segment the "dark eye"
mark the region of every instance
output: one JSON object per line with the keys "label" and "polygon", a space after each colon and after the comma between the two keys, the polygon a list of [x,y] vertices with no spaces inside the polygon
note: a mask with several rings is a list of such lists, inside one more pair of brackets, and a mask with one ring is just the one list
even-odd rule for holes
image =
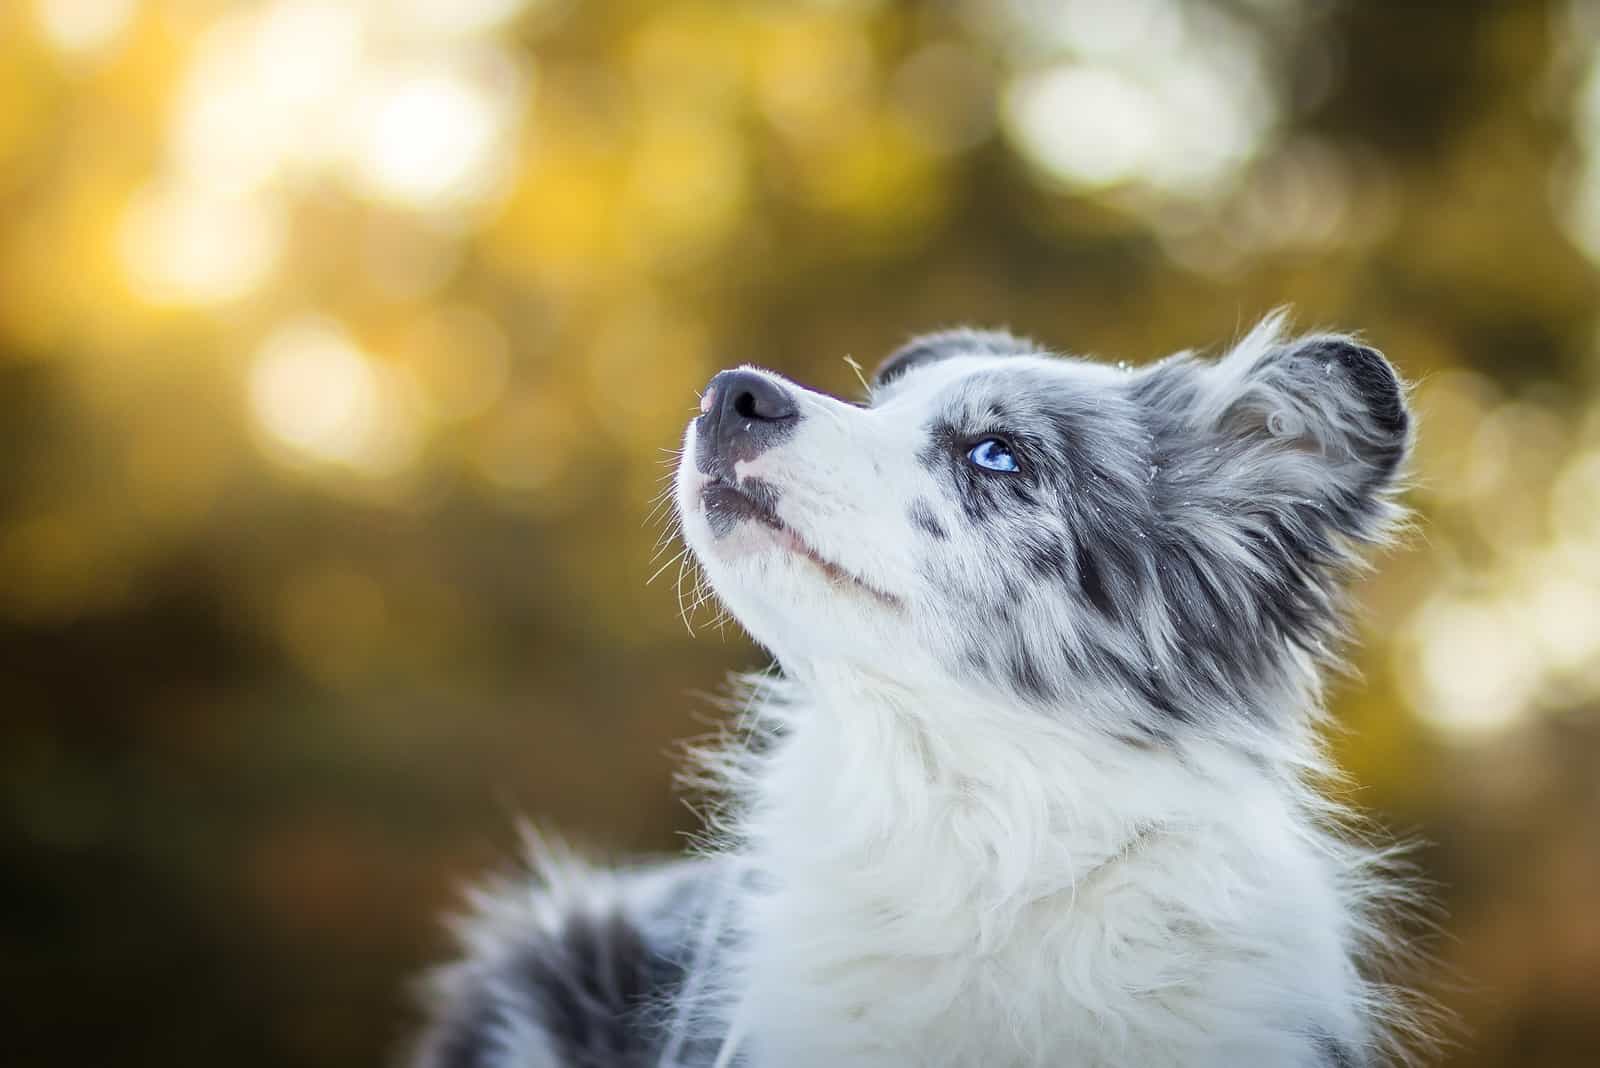
{"label": "dark eye", "polygon": [[1017,461],[1010,447],[1002,439],[991,437],[980,441],[970,449],[967,455],[970,462],[981,468],[999,472],[1015,472],[1019,470]]}

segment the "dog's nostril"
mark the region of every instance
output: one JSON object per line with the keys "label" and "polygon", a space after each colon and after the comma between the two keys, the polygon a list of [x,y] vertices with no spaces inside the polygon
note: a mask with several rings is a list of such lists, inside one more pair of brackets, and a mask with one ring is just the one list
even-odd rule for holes
{"label": "dog's nostril", "polygon": [[730,465],[740,460],[749,461],[786,436],[802,419],[795,395],[787,384],[773,376],[742,368],[721,372],[713,378],[702,398],[701,414],[697,422],[697,464],[704,473],[730,478]]}
{"label": "dog's nostril", "polygon": [[724,412],[741,420],[759,422],[775,422],[794,418],[799,414],[787,390],[763,375],[743,370],[720,374],[713,382],[725,395]]}
{"label": "dog's nostril", "polygon": [[733,400],[733,409],[736,414],[746,419],[774,421],[793,417],[796,413],[794,407],[784,394],[774,391],[766,394],[748,391],[743,391],[736,394]]}

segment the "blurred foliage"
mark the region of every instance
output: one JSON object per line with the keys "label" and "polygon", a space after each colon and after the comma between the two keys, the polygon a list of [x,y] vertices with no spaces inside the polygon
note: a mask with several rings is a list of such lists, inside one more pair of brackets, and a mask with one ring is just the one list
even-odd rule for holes
{"label": "blurred foliage", "polygon": [[1302,324],[1360,328],[1420,384],[1419,534],[1364,586],[1363,683],[1339,689],[1340,751],[1363,808],[1431,843],[1418,855],[1447,908],[1430,987],[1467,1020],[1452,1066],[1600,1064],[1600,527],[1600,7],[1581,2],[1390,4],[1310,0],[703,3],[686,0],[19,0],[0,9],[0,974],[8,1063],[352,1064],[388,1055],[409,1026],[404,980],[445,945],[437,920],[465,881],[511,856],[521,813],[610,849],[672,849],[694,820],[670,791],[672,741],[703,730],[706,689],[760,655],[734,634],[680,622],[669,571],[651,586],[652,501],[696,389],[719,366],[754,360],[841,394],[857,389],[846,355],[869,364],[912,332],[951,323],[1005,324],[1068,350],[1136,361],[1230,338],[1276,304],[1292,303]]}

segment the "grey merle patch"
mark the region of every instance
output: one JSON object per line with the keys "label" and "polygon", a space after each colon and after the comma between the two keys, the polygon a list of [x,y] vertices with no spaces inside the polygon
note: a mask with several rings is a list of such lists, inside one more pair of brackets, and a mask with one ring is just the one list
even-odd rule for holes
{"label": "grey merle patch", "polygon": [[[1396,511],[1390,499],[1410,446],[1411,426],[1400,379],[1379,353],[1337,334],[1282,341],[1268,325],[1216,364],[1184,355],[1123,375],[1075,360],[1024,358],[970,376],[954,386],[927,430],[919,461],[938,474],[950,499],[940,510],[964,527],[926,557],[924,568],[962,606],[980,606],[984,627],[964,633],[983,647],[954,650],[956,658],[1030,702],[1053,707],[1107,685],[1146,733],[1167,723],[1261,716],[1304,681],[1301,656],[1324,659],[1339,635],[1341,582],[1359,543],[1381,537]],[[893,357],[884,372],[901,376],[984,335],[938,335]],[[1019,461],[1019,472],[996,473],[966,462],[967,450],[986,436],[1001,436]],[[935,509],[920,500],[911,509],[912,524],[927,532]]]}
{"label": "grey merle patch", "polygon": [[915,526],[929,536],[940,541],[946,540],[950,535],[927,501],[919,499],[913,502],[909,510],[909,517]]}
{"label": "grey merle patch", "polygon": [[[430,985],[433,1022],[413,1053],[413,1068],[505,1068],[510,1049],[533,1068],[655,1068],[661,1061],[672,1002],[685,987],[704,910],[716,894],[717,868],[706,863],[680,863],[647,907],[549,900],[547,911],[560,919],[542,922],[524,910],[512,910],[517,919],[493,923],[492,953],[482,952],[434,974]],[[690,1035],[676,1047],[682,1063],[710,1064],[715,1049],[710,1037]],[[549,896],[549,889],[517,884],[504,891],[515,898]],[[647,873],[626,878],[660,879]],[[726,952],[725,940],[718,940],[718,952]]]}

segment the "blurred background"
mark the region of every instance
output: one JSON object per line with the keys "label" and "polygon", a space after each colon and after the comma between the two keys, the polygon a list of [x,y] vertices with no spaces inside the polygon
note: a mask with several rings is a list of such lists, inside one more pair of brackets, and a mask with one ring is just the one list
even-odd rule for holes
{"label": "blurred background", "polygon": [[1326,0],[1004,0],[932,3],[489,0],[12,0],[0,7],[0,1016],[10,1064],[349,1065],[387,1060],[413,1025],[405,982],[448,944],[438,919],[469,879],[513,857],[522,814],[603,850],[674,850],[695,819],[671,788],[673,741],[705,732],[721,676],[763,657],[705,607],[681,621],[671,568],[653,583],[651,503],[698,387],[720,366],[751,360],[844,395],[859,391],[847,355],[869,366],[912,332],[959,323],[1006,325],[1066,350],[1141,363],[1183,346],[1224,344],[1276,304],[1293,303],[1302,325],[1360,328],[1420,385],[1419,534],[1363,585],[1362,683],[1337,691],[1355,803],[1401,834],[1416,833],[1448,914],[1428,987],[1467,1021],[1450,1066],[1600,1065],[1600,5],[1582,2],[1337,3]]}

